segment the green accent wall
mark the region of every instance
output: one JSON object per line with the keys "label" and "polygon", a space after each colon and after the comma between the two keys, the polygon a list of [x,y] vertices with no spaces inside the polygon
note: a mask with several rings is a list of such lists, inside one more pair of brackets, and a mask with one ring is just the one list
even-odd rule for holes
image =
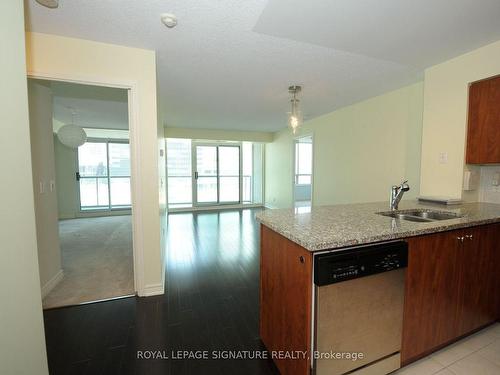
{"label": "green accent wall", "polygon": [[[416,197],[419,193],[423,102],[423,83],[419,82],[338,110],[306,122],[296,136],[313,135],[313,205],[324,205],[388,200],[390,187],[408,178],[411,190],[405,195],[405,199]],[[274,134],[273,142],[266,145],[266,159],[265,202],[268,207],[279,208],[291,207],[293,198],[292,188],[293,174],[293,141],[294,137],[289,128]]]}

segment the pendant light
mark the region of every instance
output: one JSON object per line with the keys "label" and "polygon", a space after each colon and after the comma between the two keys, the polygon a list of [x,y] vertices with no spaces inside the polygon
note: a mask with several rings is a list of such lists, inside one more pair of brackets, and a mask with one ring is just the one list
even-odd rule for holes
{"label": "pendant light", "polygon": [[57,131],[57,135],[60,142],[64,145],[71,148],[75,149],[84,144],[87,140],[87,136],[84,130],[79,126],[75,125],[74,116],[75,118],[76,112],[72,111],[72,124],[67,124],[63,126]]}
{"label": "pendant light", "polygon": [[288,88],[289,93],[292,95],[291,102],[291,112],[288,113],[288,125],[292,130],[293,134],[295,134],[302,123],[302,114],[299,108],[299,99],[297,99],[297,95],[301,90],[301,86],[293,85]]}

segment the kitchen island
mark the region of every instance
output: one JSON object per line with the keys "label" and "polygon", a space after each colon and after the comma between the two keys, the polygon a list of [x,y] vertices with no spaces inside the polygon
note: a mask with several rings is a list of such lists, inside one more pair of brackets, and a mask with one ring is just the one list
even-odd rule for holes
{"label": "kitchen island", "polygon": [[[275,362],[283,374],[308,374],[315,370],[320,375],[317,357],[322,324],[318,324],[318,290],[315,272],[315,263],[322,254],[349,252],[372,244],[405,243],[408,249],[408,267],[402,271],[401,297],[395,292],[390,298],[401,298],[405,302],[400,312],[391,317],[396,325],[401,325],[401,345],[396,356],[390,358],[403,366],[431,353],[499,319],[500,311],[500,204],[472,203],[446,206],[403,201],[398,212],[404,213],[410,210],[453,213],[452,219],[436,221],[411,221],[379,215],[388,211],[387,202],[315,207],[309,212],[300,213],[294,209],[268,210],[258,214],[257,218],[261,223],[261,265],[260,330],[262,341],[270,351],[307,352],[303,359],[276,358]],[[382,361],[378,370],[381,374],[391,371]],[[337,313],[351,314],[335,305]]]}

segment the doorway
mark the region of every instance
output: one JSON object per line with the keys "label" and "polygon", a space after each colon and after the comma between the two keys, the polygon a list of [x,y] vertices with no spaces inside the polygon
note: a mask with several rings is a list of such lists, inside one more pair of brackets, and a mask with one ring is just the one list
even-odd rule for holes
{"label": "doorway", "polygon": [[306,211],[310,209],[312,205],[313,168],[313,136],[305,136],[294,139],[294,168],[293,189],[294,207],[300,211]]}
{"label": "doorway", "polygon": [[240,145],[216,144],[206,144],[194,142],[193,145],[193,177],[194,206],[208,206],[230,204],[238,204],[242,202],[241,159],[241,150]]}
{"label": "doorway", "polygon": [[[131,184],[131,158],[129,128],[128,89],[123,89],[30,78],[28,87],[36,221],[40,278],[44,308],[60,307],[135,295]],[[66,136],[69,128],[71,137]]]}

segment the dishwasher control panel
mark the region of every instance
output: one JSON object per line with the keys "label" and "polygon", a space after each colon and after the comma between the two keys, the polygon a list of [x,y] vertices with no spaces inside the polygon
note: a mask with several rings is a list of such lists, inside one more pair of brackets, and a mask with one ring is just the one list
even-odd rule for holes
{"label": "dishwasher control panel", "polygon": [[401,241],[355,248],[316,255],[314,258],[314,281],[316,285],[321,286],[379,273],[390,271],[396,269],[402,268],[407,266],[408,250],[407,242]]}

